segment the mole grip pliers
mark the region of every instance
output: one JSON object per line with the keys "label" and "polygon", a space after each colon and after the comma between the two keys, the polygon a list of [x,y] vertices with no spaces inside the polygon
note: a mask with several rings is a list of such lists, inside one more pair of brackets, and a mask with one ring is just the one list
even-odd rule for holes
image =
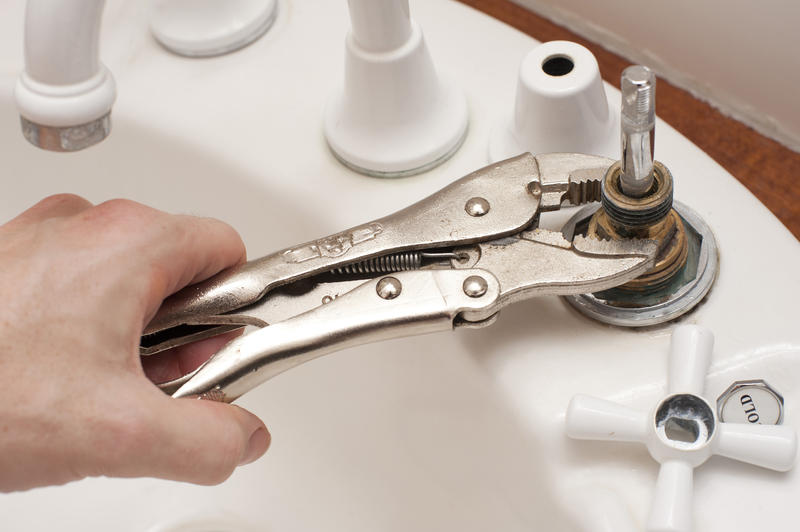
{"label": "mole grip pliers", "polygon": [[538,155],[524,154],[486,167],[468,175],[424,199],[392,215],[234,267],[169,297],[145,330],[140,350],[143,356],[250,325],[261,328],[231,341],[194,372],[159,386],[174,397],[198,396],[205,399],[229,402],[281,372],[325,354],[360,344],[463,327],[482,327],[491,324],[500,309],[513,302],[543,295],[565,295],[600,291],[626,283],[652,267],[656,251],[655,243],[646,240],[604,241],[579,236],[568,242],[561,233],[538,228],[540,213],[557,210],[564,204],[576,205],[599,200],[602,177],[613,161],[602,157],[570,153]]}

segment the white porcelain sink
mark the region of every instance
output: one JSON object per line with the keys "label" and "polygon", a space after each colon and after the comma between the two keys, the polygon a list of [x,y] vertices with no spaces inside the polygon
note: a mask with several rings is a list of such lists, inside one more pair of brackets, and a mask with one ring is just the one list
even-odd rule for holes
{"label": "white porcelain sink", "polygon": [[[131,531],[340,530],[344,531],[485,530],[609,531],[642,530],[658,469],[643,447],[570,441],[563,434],[563,413],[572,394],[583,392],[646,408],[662,395],[671,325],[634,331],[600,325],[574,313],[559,299],[545,298],[508,308],[492,328],[408,339],[343,351],[283,374],[243,397],[239,403],[262,417],[273,432],[273,446],[263,459],[238,471],[226,483],[212,488],[155,480],[90,479],[66,486],[0,496],[2,530]],[[389,182],[360,176],[339,165],[324,145],[321,128],[324,102],[341,74],[343,40],[348,24],[345,3],[325,0],[284,0],[277,22],[264,39],[232,56],[192,61],[166,53],[147,36],[145,3],[111,1],[105,17],[103,57],[120,84],[111,138],[89,151],[69,155],[40,152],[23,141],[10,94],[20,62],[23,0],[14,0],[0,25],[0,158],[3,193],[0,197],[0,221],[4,221],[46,195],[70,190],[97,202],[122,195],[166,210],[216,216],[238,228],[252,257],[384,215],[485,164],[490,126],[511,106],[518,62],[537,42],[459,3],[447,0],[412,1],[412,12],[424,29],[437,63],[463,86],[471,104],[471,125],[467,141],[453,159],[427,174]],[[800,426],[800,337],[795,300],[800,296],[800,243],[730,175],[667,125],[659,122],[657,158],[668,164],[677,180],[676,197],[700,213],[715,231],[721,252],[721,274],[707,301],[682,321],[708,326],[717,336],[708,393],[713,399],[736,379],[765,378],[786,396],[786,424]],[[778,474],[715,458],[696,472],[696,530],[707,532],[791,529],[800,492],[799,473]],[[619,93],[607,86],[610,100]]]}

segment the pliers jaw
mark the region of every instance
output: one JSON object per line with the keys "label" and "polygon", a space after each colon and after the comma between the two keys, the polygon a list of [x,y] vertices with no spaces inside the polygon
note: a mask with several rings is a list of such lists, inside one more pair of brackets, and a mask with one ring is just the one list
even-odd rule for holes
{"label": "pliers jaw", "polygon": [[[150,345],[142,349],[143,355],[249,324],[262,328],[230,342],[195,373],[161,387],[176,397],[196,396],[229,402],[265,380],[300,363],[346,347],[391,338],[452,329],[456,325],[482,326],[490,323],[502,307],[519,300],[542,295],[563,295],[603,290],[631,280],[650,267],[656,250],[650,241],[603,242],[589,239],[565,240],[560,233],[538,229],[539,213],[598,199],[600,180],[613,161],[605,158],[578,154],[522,155],[476,171],[427,198],[392,215],[334,235],[268,255],[185,290],[169,298],[145,332]],[[187,325],[209,329],[190,329],[191,336],[176,335]],[[393,271],[392,266],[421,268],[411,271]],[[397,294],[387,297],[386,282]],[[436,259],[416,260],[424,254]]]}

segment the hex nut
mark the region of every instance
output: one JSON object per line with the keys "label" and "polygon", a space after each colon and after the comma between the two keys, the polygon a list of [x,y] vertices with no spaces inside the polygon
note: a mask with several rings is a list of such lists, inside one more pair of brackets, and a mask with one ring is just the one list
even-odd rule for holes
{"label": "hex nut", "polygon": [[737,380],[727,388],[717,399],[717,414],[720,421],[724,422],[779,425],[783,423],[784,413],[784,398],[778,391],[763,379]]}

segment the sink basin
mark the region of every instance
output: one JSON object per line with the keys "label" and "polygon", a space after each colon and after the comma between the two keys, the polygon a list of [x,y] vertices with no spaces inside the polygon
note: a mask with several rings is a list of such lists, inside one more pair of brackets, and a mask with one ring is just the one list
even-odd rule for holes
{"label": "sink basin", "polygon": [[[563,430],[564,412],[572,394],[583,392],[646,409],[663,395],[671,324],[634,331],[606,326],[579,316],[558,298],[540,298],[506,309],[492,328],[399,340],[351,349],[311,362],[275,378],[237,402],[263,418],[273,434],[272,448],[262,460],[240,469],[224,484],[211,488],[158,480],[89,479],[69,485],[0,496],[0,514],[7,530],[116,531],[342,530],[353,531],[461,530],[627,531],[643,529],[658,468],[641,446],[568,441]],[[126,196],[168,211],[219,217],[238,228],[252,257],[366,221],[397,209],[486,164],[490,128],[512,106],[516,69],[536,41],[463,5],[448,0],[412,1],[412,12],[423,28],[438,65],[466,90],[471,109],[470,132],[462,149],[444,165],[418,176],[396,180],[365,178],[341,166],[328,151],[322,135],[323,108],[341,72],[347,14],[344,2],[283,1],[275,25],[263,39],[233,55],[192,61],[169,54],[147,36],[146,8],[133,2],[111,3],[105,16],[103,57],[117,78],[120,92],[111,137],[93,149],[70,155],[38,151],[23,140],[10,96],[19,56],[0,54],[0,144],[5,192],[0,198],[0,221],[5,221],[47,194],[70,191],[96,202]],[[720,278],[706,301],[680,321],[708,326],[717,337],[707,394],[713,400],[735,380],[764,378],[784,394],[787,425],[800,426],[800,333],[794,301],[800,294],[800,243],[729,174],[669,126],[659,122],[657,155],[676,176],[676,197],[700,213],[715,232],[721,252]],[[799,473],[778,474],[715,457],[696,473],[695,489],[696,529],[711,532],[756,528],[786,530],[800,492]],[[0,41],[14,51],[21,41],[21,17],[0,19]],[[557,226],[571,213],[565,211],[545,222]],[[608,99],[618,100],[619,92],[607,85]],[[730,504],[745,493],[747,504]]]}

